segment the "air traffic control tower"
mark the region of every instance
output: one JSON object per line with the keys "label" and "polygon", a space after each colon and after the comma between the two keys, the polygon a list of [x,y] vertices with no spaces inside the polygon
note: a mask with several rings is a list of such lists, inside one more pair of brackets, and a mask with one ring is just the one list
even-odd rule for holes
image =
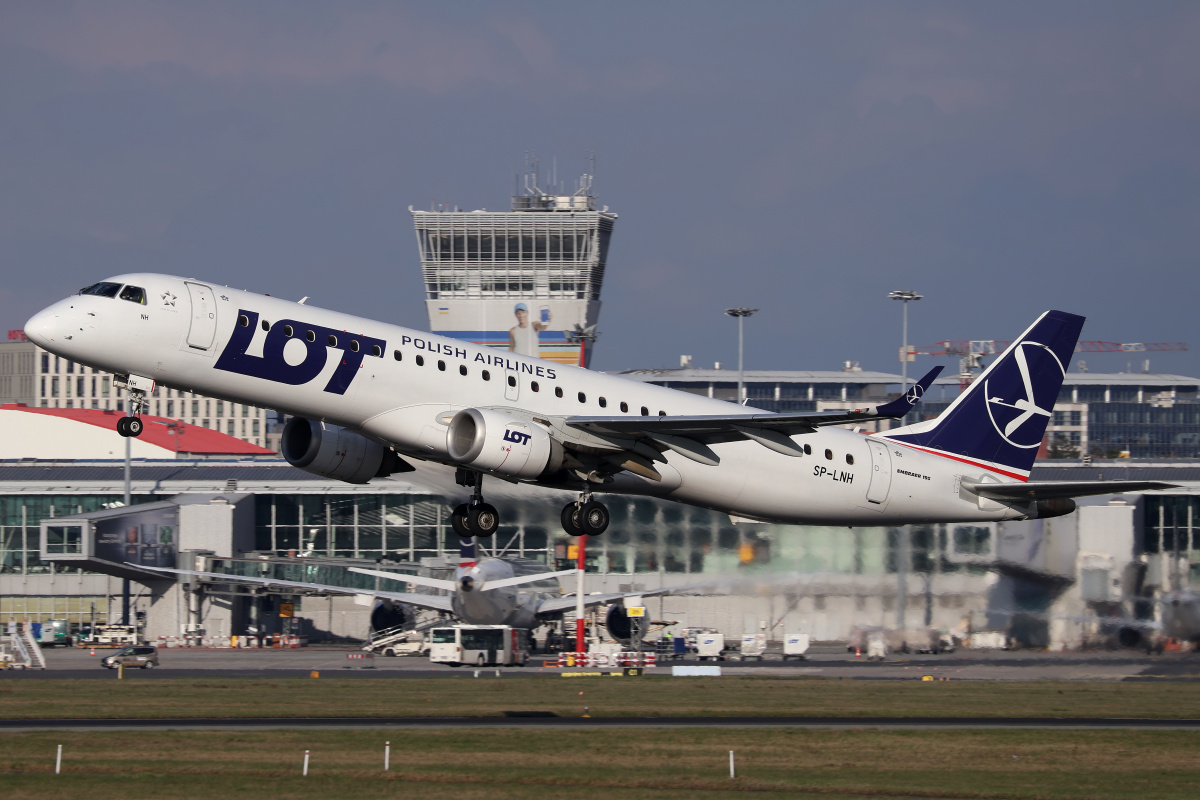
{"label": "air traffic control tower", "polygon": [[587,367],[591,359],[600,307],[600,296],[609,244],[617,215],[597,206],[591,193],[592,175],[582,175],[573,194],[557,188],[542,190],[535,163],[525,174],[523,190],[513,196],[510,212],[442,210],[412,210],[426,290],[431,331],[486,346],[508,349],[561,363]]}

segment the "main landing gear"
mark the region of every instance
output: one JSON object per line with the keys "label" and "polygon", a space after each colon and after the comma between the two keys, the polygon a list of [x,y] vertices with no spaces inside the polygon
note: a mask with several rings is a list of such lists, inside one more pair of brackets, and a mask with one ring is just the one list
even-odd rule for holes
{"label": "main landing gear", "polygon": [[455,532],[462,538],[480,537],[485,538],[495,534],[499,526],[499,515],[495,507],[483,501],[482,492],[482,474],[468,470],[459,469],[456,474],[456,481],[461,485],[474,487],[469,503],[461,504],[454,509],[451,516],[451,525]]}
{"label": "main landing gear", "polygon": [[116,430],[123,437],[138,437],[143,432],[144,426],[140,417],[146,401],[145,391],[129,388],[128,392],[131,409],[131,415],[118,420]]}
{"label": "main landing gear", "polygon": [[585,490],[577,501],[567,504],[562,510],[560,518],[563,529],[571,536],[598,536],[606,530],[610,521],[610,515],[606,506],[602,503],[593,499],[590,492]]}

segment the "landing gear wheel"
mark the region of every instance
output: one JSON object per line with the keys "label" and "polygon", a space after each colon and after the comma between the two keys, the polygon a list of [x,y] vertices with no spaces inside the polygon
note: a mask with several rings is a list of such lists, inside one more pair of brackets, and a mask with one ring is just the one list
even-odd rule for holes
{"label": "landing gear wheel", "polygon": [[480,503],[469,506],[467,517],[468,529],[477,537],[489,537],[495,534],[499,526],[499,518],[497,510],[488,503]]}
{"label": "landing gear wheel", "polygon": [[126,424],[129,418],[123,417],[117,420],[116,429],[119,435],[123,437],[128,437],[129,435]]}
{"label": "landing gear wheel", "polygon": [[460,538],[468,539],[473,536],[468,526],[468,505],[464,503],[456,507],[451,514],[451,524],[454,531]]}
{"label": "landing gear wheel", "polygon": [[561,523],[564,530],[569,536],[580,536],[584,535],[580,525],[579,514],[579,504],[575,502],[570,502],[562,510],[560,517]]}
{"label": "landing gear wheel", "polygon": [[143,424],[140,417],[133,416],[125,418],[126,422],[125,428],[128,436],[137,437],[143,432]]}
{"label": "landing gear wheel", "polygon": [[599,502],[592,500],[583,504],[578,516],[580,527],[584,534],[591,536],[598,536],[606,530],[610,521],[610,515],[606,506]]}

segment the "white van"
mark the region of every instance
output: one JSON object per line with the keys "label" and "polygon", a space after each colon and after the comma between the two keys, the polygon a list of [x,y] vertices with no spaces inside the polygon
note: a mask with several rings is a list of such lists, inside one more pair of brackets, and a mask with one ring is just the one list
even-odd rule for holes
{"label": "white van", "polygon": [[471,665],[476,666],[504,666],[509,665],[524,666],[529,656],[529,631],[502,625],[461,625],[450,627],[432,629],[429,633],[429,657],[431,662],[447,664],[451,666]]}

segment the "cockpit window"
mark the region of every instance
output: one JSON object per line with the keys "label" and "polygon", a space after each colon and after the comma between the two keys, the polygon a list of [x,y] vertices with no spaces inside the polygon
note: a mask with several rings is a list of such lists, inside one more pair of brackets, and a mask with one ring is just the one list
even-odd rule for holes
{"label": "cockpit window", "polygon": [[146,295],[144,289],[127,284],[120,293],[120,299],[126,300],[144,305],[146,304]]}
{"label": "cockpit window", "polygon": [[120,288],[120,284],[108,282],[99,282],[80,290],[79,295],[94,295],[111,298],[116,297]]}

